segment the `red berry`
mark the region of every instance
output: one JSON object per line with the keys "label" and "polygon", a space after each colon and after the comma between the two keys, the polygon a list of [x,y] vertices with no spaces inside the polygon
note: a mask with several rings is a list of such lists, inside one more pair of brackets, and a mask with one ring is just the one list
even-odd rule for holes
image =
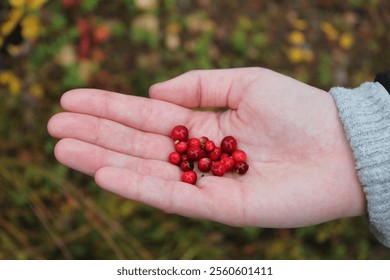
{"label": "red berry", "polygon": [[218,161],[213,161],[211,167],[211,172],[216,176],[223,176],[226,172],[226,168],[224,164],[222,162]]}
{"label": "red berry", "polygon": [[193,162],[186,160],[187,161],[182,161],[180,164],[180,168],[184,171],[189,171],[194,169],[194,165]]}
{"label": "red berry", "polygon": [[183,172],[183,173],[181,177],[181,181],[187,183],[195,185],[194,184],[196,183],[197,179],[197,175],[194,171],[190,170],[192,171],[187,171]]}
{"label": "red berry", "polygon": [[226,136],[226,137],[222,139],[221,144],[221,148],[223,152],[226,152],[230,154],[234,152],[232,151],[235,151],[237,147],[237,143],[236,139],[232,136]]}
{"label": "red berry", "polygon": [[179,142],[175,145],[175,150],[179,153],[181,154],[187,151],[188,147],[188,143],[183,141]]}
{"label": "red berry", "polygon": [[206,151],[208,152],[212,152],[215,148],[215,143],[212,141],[209,140],[205,142],[204,146]]}
{"label": "red berry", "polygon": [[197,138],[190,138],[188,142],[189,144],[189,146],[200,147],[201,145],[200,140]]}
{"label": "red berry", "polygon": [[224,165],[226,169],[226,172],[228,172],[232,170],[233,170],[235,163],[234,159],[230,157],[225,157],[220,160]]}
{"label": "red berry", "polygon": [[208,137],[204,136],[200,137],[199,139],[202,149],[204,148],[206,142],[209,140]]}
{"label": "red berry", "polygon": [[210,158],[204,157],[205,158],[201,158],[198,162],[198,169],[203,172],[207,172],[210,171],[212,163],[212,160]]}
{"label": "red berry", "polygon": [[206,151],[202,149],[200,150],[202,151],[201,158],[209,157],[209,153],[208,155],[207,151]]}
{"label": "red berry", "polygon": [[245,162],[247,158],[246,153],[244,151],[240,150],[235,150],[232,154],[233,158],[236,162],[240,161],[244,161]]}
{"label": "red berry", "polygon": [[178,165],[181,161],[181,155],[177,152],[172,152],[171,154],[170,152],[169,158],[169,162],[175,165]]}
{"label": "red berry", "polygon": [[248,170],[249,169],[249,165],[245,162],[243,161],[239,161],[235,163],[234,168],[235,172],[241,175],[245,174]]}
{"label": "red berry", "polygon": [[189,160],[196,161],[202,158],[203,152],[203,151],[200,147],[194,146],[190,146],[187,151],[187,153]]}
{"label": "red berry", "polygon": [[174,127],[171,133],[171,138],[175,141],[179,140],[180,141],[187,141],[189,133],[187,128],[186,127],[182,125],[179,125]]}
{"label": "red berry", "polygon": [[184,152],[181,156],[181,161],[184,161],[189,160],[188,155],[185,153]]}
{"label": "red berry", "polygon": [[228,153],[224,152],[221,154],[220,160],[221,158],[221,160],[226,157],[230,157]]}
{"label": "red berry", "polygon": [[221,148],[217,147],[215,147],[213,151],[210,153],[209,154],[210,159],[213,161],[218,161],[220,159],[222,152]]}

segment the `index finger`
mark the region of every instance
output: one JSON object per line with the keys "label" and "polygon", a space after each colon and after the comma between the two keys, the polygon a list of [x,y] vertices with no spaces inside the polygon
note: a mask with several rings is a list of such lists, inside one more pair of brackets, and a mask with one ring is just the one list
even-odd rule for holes
{"label": "index finger", "polygon": [[66,110],[72,112],[90,115],[115,121],[142,131],[168,135],[173,127],[178,124],[188,124],[192,110],[164,101],[151,99],[143,97],[133,96],[95,89],[77,89],[66,92],[61,99],[61,106]]}

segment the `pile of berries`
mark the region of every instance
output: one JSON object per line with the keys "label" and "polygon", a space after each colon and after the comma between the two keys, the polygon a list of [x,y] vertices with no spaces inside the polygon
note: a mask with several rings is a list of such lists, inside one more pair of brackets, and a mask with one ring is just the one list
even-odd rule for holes
{"label": "pile of berries", "polygon": [[247,157],[244,151],[237,149],[237,140],[232,136],[227,136],[223,138],[219,147],[205,136],[198,138],[189,138],[189,131],[184,125],[178,125],[172,129],[171,137],[175,144],[175,151],[169,154],[169,162],[180,167],[183,172],[181,178],[182,181],[190,184],[195,184],[197,180],[197,174],[194,170],[195,162],[199,171],[206,173],[210,171],[215,176],[223,176],[228,172],[234,172],[241,175],[245,174],[248,170],[249,166],[246,161]]}

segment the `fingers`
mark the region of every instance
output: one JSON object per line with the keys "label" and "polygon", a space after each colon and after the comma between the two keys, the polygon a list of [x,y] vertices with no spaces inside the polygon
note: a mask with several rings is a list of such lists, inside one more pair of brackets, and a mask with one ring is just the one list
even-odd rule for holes
{"label": "fingers", "polygon": [[180,179],[180,170],[175,166],[165,161],[150,159],[143,159],[126,155],[108,150],[88,143],[73,139],[62,139],[57,144],[54,152],[58,161],[71,168],[91,176],[95,174],[98,169],[107,166],[117,167],[130,169],[142,175],[155,176],[159,177],[163,179],[176,180]]}
{"label": "fingers", "polygon": [[249,224],[245,216],[245,212],[240,193],[241,189],[233,179],[225,178],[218,178],[219,183],[210,176],[201,178],[197,183],[198,187],[174,180],[165,180],[158,177],[142,175],[133,171],[121,168],[106,167],[99,169],[95,175],[95,179],[98,185],[107,190],[129,199],[135,200],[163,210],[168,213],[173,213],[195,218],[209,219],[227,224],[236,225],[240,225]]}
{"label": "fingers", "polygon": [[143,131],[156,133],[165,135],[169,134],[172,128],[179,123],[185,124],[189,121],[192,111],[177,105],[159,100],[154,100],[147,98],[120,94],[96,89],[77,89],[65,93],[61,99],[61,104],[64,109],[71,112],[86,114],[111,120]]}
{"label": "fingers", "polygon": [[48,131],[53,137],[60,138],[72,138],[100,146],[113,151],[137,157],[164,160],[166,160],[168,156],[167,152],[173,149],[172,141],[168,137],[157,134],[145,132],[135,129],[113,121],[92,116],[66,112],[57,114],[51,118],[48,124]]}
{"label": "fingers", "polygon": [[237,109],[241,96],[242,92],[245,88],[246,84],[252,79],[255,73],[254,68],[238,68],[239,69],[203,70],[191,71],[183,74],[168,81],[156,84],[150,88],[149,93],[152,98],[158,99],[174,103],[188,108],[203,107],[229,107],[233,109]]}

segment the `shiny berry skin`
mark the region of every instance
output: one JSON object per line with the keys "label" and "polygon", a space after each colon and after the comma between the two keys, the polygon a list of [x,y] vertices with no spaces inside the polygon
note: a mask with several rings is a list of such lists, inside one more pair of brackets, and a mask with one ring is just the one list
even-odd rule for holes
{"label": "shiny berry skin", "polygon": [[181,177],[181,181],[190,184],[195,185],[195,184],[197,180],[197,175],[194,171],[190,170],[192,171],[187,171],[183,172]]}
{"label": "shiny berry skin", "polygon": [[203,136],[199,138],[199,140],[201,144],[202,150],[204,147],[206,142],[210,139],[207,138],[209,137]]}
{"label": "shiny berry skin", "polygon": [[210,153],[209,154],[209,158],[213,161],[218,161],[220,159],[222,152],[221,148],[217,147],[215,147],[213,151]]}
{"label": "shiny berry skin", "polygon": [[180,168],[184,171],[189,171],[194,169],[194,163],[190,161],[186,160],[187,161],[181,161],[180,166]]}
{"label": "shiny berry skin", "polygon": [[190,138],[188,142],[188,143],[190,147],[192,146],[197,147],[201,147],[201,144],[199,139],[197,138]]}
{"label": "shiny berry skin", "polygon": [[220,160],[221,158],[221,160],[226,157],[230,157],[230,155],[228,153],[224,152],[221,154]]}
{"label": "shiny berry skin", "polygon": [[194,146],[190,146],[187,151],[187,153],[189,160],[194,161],[196,161],[202,158],[203,152],[203,151],[200,147]]}
{"label": "shiny berry skin", "polygon": [[177,152],[174,152],[170,153],[169,157],[169,161],[170,163],[175,165],[179,165],[181,161],[181,155]]}
{"label": "shiny berry skin", "polygon": [[202,158],[198,161],[197,166],[198,164],[198,169],[203,172],[209,172],[211,168],[212,162],[213,161],[209,158],[207,157],[203,157],[205,158]]}
{"label": "shiny berry skin", "polygon": [[184,142],[188,141],[188,137],[189,133],[187,128],[186,127],[182,125],[179,125],[174,127],[171,133],[171,136],[172,140],[177,141],[184,141]]}
{"label": "shiny berry skin", "polygon": [[182,153],[184,154],[181,154],[181,161],[188,161],[189,159],[187,154],[186,153]]}
{"label": "shiny berry skin", "polygon": [[204,147],[205,150],[210,153],[211,152],[215,149],[215,143],[212,141],[209,140],[205,142]]}
{"label": "shiny berry skin", "polygon": [[248,170],[249,169],[249,165],[246,162],[242,161],[237,161],[239,162],[235,162],[234,169],[235,172],[241,175],[245,174]]}
{"label": "shiny berry skin", "polygon": [[220,161],[213,161],[211,167],[211,171],[214,176],[224,176],[226,172],[226,168],[224,164]]}
{"label": "shiny berry skin", "polygon": [[202,151],[201,158],[208,157],[209,157],[209,153],[206,151],[202,149],[200,150]]}
{"label": "shiny berry skin", "polygon": [[183,141],[178,142],[175,146],[175,150],[179,153],[181,154],[187,151],[188,147],[188,143]]}
{"label": "shiny berry skin", "polygon": [[230,157],[225,157],[220,160],[224,165],[226,169],[226,172],[232,171],[234,167],[235,163],[234,159]]}
{"label": "shiny berry skin", "polygon": [[247,156],[245,152],[241,150],[235,150],[232,154],[234,161],[239,162],[237,161],[242,161],[246,162]]}
{"label": "shiny berry skin", "polygon": [[223,152],[226,152],[230,154],[234,152],[236,150],[237,146],[237,140],[232,136],[227,136],[223,138],[221,142],[221,148]]}

